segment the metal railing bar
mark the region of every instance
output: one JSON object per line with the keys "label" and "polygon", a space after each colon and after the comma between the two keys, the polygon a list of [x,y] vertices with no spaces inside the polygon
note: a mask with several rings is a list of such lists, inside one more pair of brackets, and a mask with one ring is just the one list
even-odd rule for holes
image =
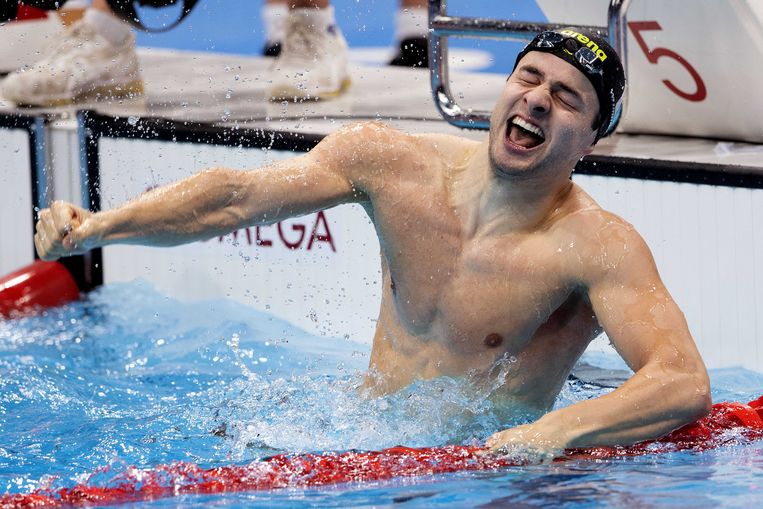
{"label": "metal railing bar", "polygon": [[[536,34],[545,30],[552,30],[566,28],[569,24],[548,23],[502,20],[486,18],[458,17],[436,15],[429,23],[430,29],[439,36],[471,37],[520,40],[529,42]],[[588,26],[575,25],[575,27],[607,36],[607,27],[595,26]]]}
{"label": "metal railing bar", "polygon": [[[430,28],[429,43],[430,83],[435,105],[444,119],[453,125],[463,128],[478,129],[489,129],[490,112],[463,108],[456,101],[450,89],[448,62],[448,37],[471,37],[530,41],[538,32],[566,27],[570,24],[524,22],[520,21],[448,16],[446,12],[447,0],[429,0],[429,24]],[[573,25],[578,28],[605,36],[620,55],[627,72],[626,20],[627,8],[632,0],[610,0],[607,27]],[[623,105],[624,110],[628,99],[624,96]]]}

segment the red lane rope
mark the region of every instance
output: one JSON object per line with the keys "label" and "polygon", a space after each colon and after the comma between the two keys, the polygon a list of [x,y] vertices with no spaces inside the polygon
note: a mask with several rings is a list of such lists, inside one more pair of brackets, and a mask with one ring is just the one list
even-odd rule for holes
{"label": "red lane rope", "polygon": [[[379,451],[309,454],[294,456],[280,455],[245,465],[234,465],[203,469],[194,464],[180,462],[147,469],[130,468],[114,477],[106,487],[86,483],[56,490],[41,489],[27,494],[7,494],[0,497],[1,508],[84,507],[143,501],[180,495],[269,490],[290,487],[311,487],[341,483],[385,480],[397,477],[409,477],[449,473],[461,471],[494,470],[520,465],[510,459],[488,454],[481,447],[452,445],[441,447],[421,448],[395,447]],[[687,450],[705,450],[739,442],[763,438],[763,397],[748,403],[719,403],[714,405],[710,414],[659,439],[628,446],[571,449],[554,461],[565,461],[573,459],[603,459]]]}

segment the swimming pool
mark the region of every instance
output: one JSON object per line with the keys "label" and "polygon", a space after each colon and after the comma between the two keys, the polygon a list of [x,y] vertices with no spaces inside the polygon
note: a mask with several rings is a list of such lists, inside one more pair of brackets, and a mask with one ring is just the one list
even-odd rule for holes
{"label": "swimming pool", "polygon": [[[106,285],[79,302],[36,317],[0,322],[0,486],[4,492],[25,493],[41,487],[64,488],[82,481],[105,486],[134,465],[142,469],[184,460],[205,468],[245,463],[282,452],[341,451],[352,449],[379,449],[396,445],[419,446],[478,443],[501,425],[483,396],[489,389],[465,380],[440,379],[419,383],[398,393],[377,399],[365,399],[354,390],[368,359],[368,345],[348,339],[312,336],[274,317],[228,300],[181,303],[161,294],[145,282]],[[577,460],[560,464],[329,486],[213,495],[187,495],[140,503],[153,507],[317,507],[539,507],[675,506],[680,507],[750,507],[759,501],[763,487],[763,441],[700,452],[682,452],[603,461]],[[763,374],[741,369],[711,371],[714,400],[748,400],[759,395]],[[566,405],[612,389],[570,380],[556,404]],[[599,352],[585,359],[602,368],[623,369],[616,356]]]}

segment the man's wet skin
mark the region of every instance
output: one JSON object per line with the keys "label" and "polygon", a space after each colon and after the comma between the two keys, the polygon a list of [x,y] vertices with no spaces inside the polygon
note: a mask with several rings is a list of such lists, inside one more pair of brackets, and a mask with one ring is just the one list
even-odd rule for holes
{"label": "man's wet skin", "polygon": [[41,212],[34,241],[41,258],[52,259],[115,243],[169,246],[211,238],[246,226],[267,224],[345,203],[361,203],[374,224],[381,245],[382,298],[365,387],[376,393],[395,391],[417,380],[443,376],[494,379],[492,398],[509,412],[516,402],[539,413],[550,407],[576,360],[599,331],[603,329],[635,374],[613,392],[546,413],[536,421],[497,432],[485,444],[494,449],[517,447],[549,458],[565,447],[622,444],[659,436],[707,412],[710,404],[708,376],[682,314],[662,283],[647,244],[626,221],[601,209],[569,176],[577,161],[592,151],[597,132],[598,98],[590,81],[574,66],[548,53],[531,52],[522,58],[495,105],[488,140],[477,142],[446,135],[409,135],[379,123],[354,124],[331,134],[307,154],[246,173],[217,167],[148,193],[119,208],[95,214],[61,202]]}
{"label": "man's wet skin", "polygon": [[[367,206],[382,239],[383,299],[371,360],[371,377],[366,384],[382,392],[399,389],[418,377],[456,376],[490,371],[496,362],[510,356],[517,362],[501,391],[539,409],[549,408],[577,358],[600,329],[577,273],[581,251],[574,246],[590,245],[590,240],[574,232],[587,232],[594,222],[611,221],[591,198],[567,179],[559,186],[560,171],[550,164],[569,169],[591,144],[593,130],[580,130],[594,123],[595,106],[586,111],[582,127],[577,119],[576,130],[566,126],[574,116],[566,110],[559,126],[552,124],[549,111],[553,108],[541,94],[526,100],[524,96],[555,56],[530,54],[520,75],[510,81],[494,112],[494,122],[488,142],[478,143],[445,136],[410,137],[402,135],[390,140],[392,148],[399,144],[399,166],[387,167],[383,194],[375,194],[372,207]],[[561,98],[582,108],[585,100],[596,105],[595,92],[586,79],[571,67],[554,76],[554,87],[563,82]],[[520,202],[511,203],[511,187],[519,188],[524,195],[531,179],[537,180],[539,186],[559,187],[559,191],[542,203],[541,212],[528,217]],[[570,159],[570,147],[579,149]]]}
{"label": "man's wet skin", "polygon": [[[450,168],[448,164],[455,140],[444,137],[414,137],[397,141],[417,145],[410,162],[420,171],[399,176],[396,186],[385,186],[385,201],[376,200],[372,211],[376,224],[383,224],[382,245],[383,297],[367,383],[379,393],[400,389],[418,378],[486,373],[500,360],[510,357],[517,359],[501,392],[537,409],[548,409],[578,357],[600,329],[584,292],[575,286],[573,270],[579,254],[569,247],[582,240],[570,232],[601,211],[592,200],[574,185],[558,201],[553,217],[538,230],[502,232],[498,223],[483,231],[465,232],[463,211],[451,205],[459,200],[447,187],[464,178],[465,168]],[[459,148],[471,154],[477,147],[467,143]],[[452,147],[442,153],[441,146]]]}

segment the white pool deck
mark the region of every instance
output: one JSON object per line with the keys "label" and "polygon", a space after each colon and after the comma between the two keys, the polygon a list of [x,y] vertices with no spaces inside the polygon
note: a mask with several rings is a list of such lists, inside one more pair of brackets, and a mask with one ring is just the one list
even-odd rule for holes
{"label": "white pool deck", "polygon": [[[70,117],[76,109],[90,109],[105,115],[147,117],[157,117],[175,121],[285,131],[324,135],[347,123],[378,118],[408,132],[441,132],[481,139],[486,132],[459,129],[444,122],[433,104],[428,71],[353,65],[351,72],[353,84],[346,93],[332,100],[300,103],[275,103],[264,100],[270,59],[251,56],[188,52],[174,50],[140,49],[139,53],[146,89],[144,98],[127,101],[102,101],[67,107],[45,109],[27,108],[16,109],[14,104],[0,98],[0,113],[44,114],[53,119]],[[763,167],[763,145],[676,136],[619,134],[599,142],[594,155],[699,163],[726,166],[742,166],[754,172]],[[453,71],[451,75],[451,86],[460,105],[476,109],[490,110],[506,78],[502,75]]]}

